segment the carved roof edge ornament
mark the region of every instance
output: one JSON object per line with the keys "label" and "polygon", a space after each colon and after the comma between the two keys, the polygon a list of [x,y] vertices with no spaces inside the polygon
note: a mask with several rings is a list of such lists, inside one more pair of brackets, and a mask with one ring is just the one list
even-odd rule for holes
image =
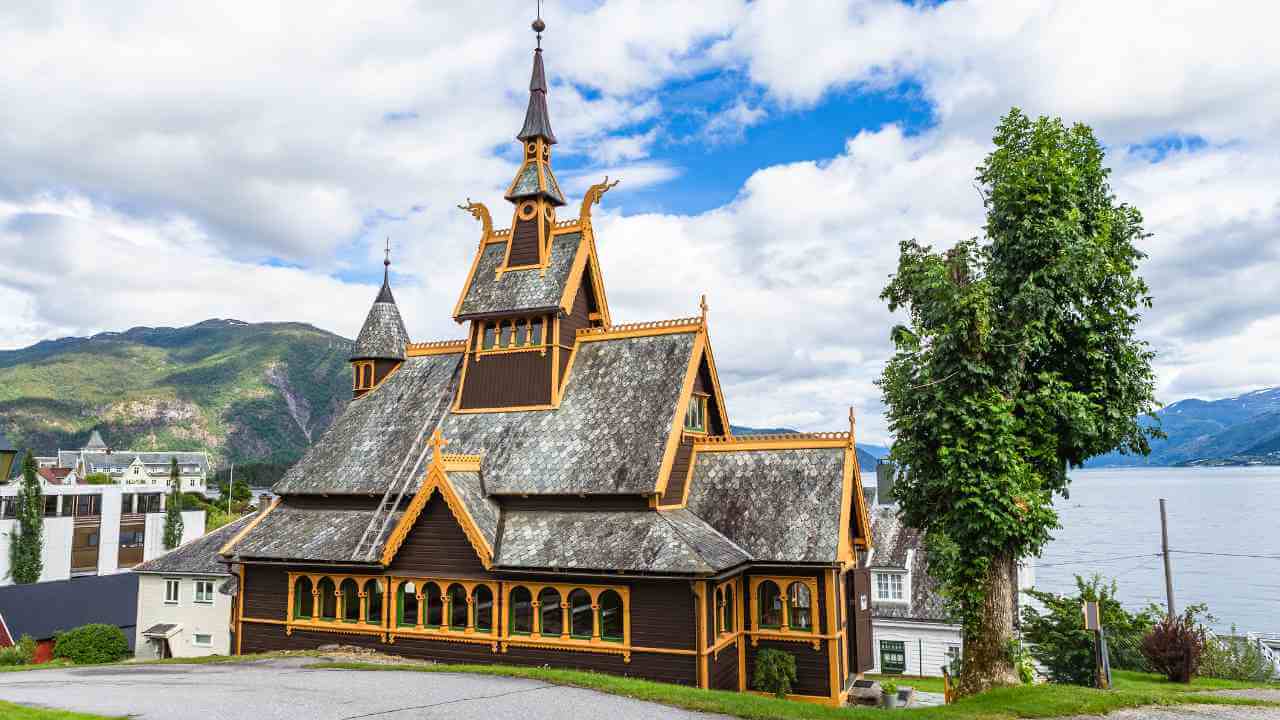
{"label": "carved roof edge ornament", "polygon": [[[482,232],[480,243],[483,246],[494,234],[493,224],[490,213],[486,206],[482,203],[473,202],[468,196],[466,205],[460,203],[457,207],[462,210],[469,212],[472,216],[482,224]],[[511,230],[507,230],[508,235]]]}

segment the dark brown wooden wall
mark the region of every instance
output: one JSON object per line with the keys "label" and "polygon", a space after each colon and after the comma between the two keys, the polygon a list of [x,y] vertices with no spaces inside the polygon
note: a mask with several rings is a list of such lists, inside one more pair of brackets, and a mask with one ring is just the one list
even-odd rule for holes
{"label": "dark brown wooden wall", "polygon": [[415,524],[406,537],[389,568],[391,574],[436,574],[461,577],[488,576],[482,562],[444,500],[439,493],[435,493],[427,503]]}
{"label": "dark brown wooden wall", "polygon": [[570,314],[560,319],[559,342],[561,346],[559,371],[562,389],[567,378],[565,375],[576,341],[577,330],[592,326],[589,316],[594,309],[590,285],[590,273],[584,269],[584,275],[572,305]]}
{"label": "dark brown wooden wall", "polygon": [[[850,640],[850,648],[855,655],[854,672],[864,672],[874,667],[872,632],[870,572],[866,569],[859,569],[848,574],[851,586],[848,598],[849,615],[853,618],[851,629],[853,636]],[[868,611],[861,611],[860,598],[864,596],[868,598]]]}
{"label": "dark brown wooden wall", "polygon": [[709,661],[709,683],[711,688],[725,690],[738,690],[738,646],[747,641],[744,636],[735,643],[722,648],[717,654],[712,656]]}
{"label": "dark brown wooden wall", "polygon": [[517,220],[512,234],[511,249],[508,266],[513,267],[538,264],[540,260],[539,251],[537,218],[527,220]]}
{"label": "dark brown wooden wall", "polygon": [[710,366],[705,354],[700,362],[698,371],[695,377],[694,390],[698,392],[706,393],[711,396],[708,401],[708,431],[710,435],[724,435],[726,430],[720,420],[720,411],[717,399],[713,391],[714,387],[710,371]]}
{"label": "dark brown wooden wall", "polygon": [[485,355],[479,358],[473,354],[467,357],[468,368],[462,390],[461,409],[492,408],[548,404],[551,400],[551,352],[528,351],[511,353]]}
{"label": "dark brown wooden wall", "polygon": [[683,439],[677,450],[667,481],[666,488],[659,501],[659,505],[676,505],[682,502],[685,485],[688,479],[689,466],[692,456],[693,439],[690,437]]}
{"label": "dark brown wooden wall", "polygon": [[[798,679],[792,690],[795,694],[813,695],[826,697],[830,695],[828,658],[829,646],[826,641],[821,642],[818,650],[814,650],[811,643],[761,639],[753,646],[748,640],[746,661],[748,687],[752,687],[751,682],[756,653],[763,648],[777,649],[790,653],[796,657]],[[828,624],[826,618],[826,589],[825,572],[778,572],[774,573],[757,573],[761,575],[780,575],[790,577],[811,576],[817,578],[817,596],[813,605],[817,627],[820,634],[828,634]],[[743,579],[746,626],[751,627],[751,612],[756,599],[750,591],[749,579]],[[785,594],[787,588],[781,588]]]}

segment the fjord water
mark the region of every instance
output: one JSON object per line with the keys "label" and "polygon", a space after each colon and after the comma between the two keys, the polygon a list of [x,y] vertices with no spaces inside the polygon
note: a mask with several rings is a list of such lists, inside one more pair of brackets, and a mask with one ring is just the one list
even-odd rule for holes
{"label": "fjord water", "polygon": [[1123,604],[1139,608],[1151,602],[1164,603],[1164,579],[1160,548],[1159,497],[1167,498],[1170,549],[1211,553],[1270,556],[1275,559],[1173,553],[1175,606],[1180,610],[1190,603],[1206,602],[1224,631],[1233,623],[1242,631],[1280,633],[1280,466],[1212,468],[1122,468],[1073,471],[1070,498],[1055,501],[1062,525],[1038,562],[1035,584],[1042,589],[1068,593],[1074,590],[1073,574],[1115,577]]}

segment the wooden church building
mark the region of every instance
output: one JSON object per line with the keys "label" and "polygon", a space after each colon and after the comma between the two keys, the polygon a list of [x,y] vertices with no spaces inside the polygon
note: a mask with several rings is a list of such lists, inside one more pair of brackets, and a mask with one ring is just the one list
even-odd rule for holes
{"label": "wooden church building", "polygon": [[567,201],[552,171],[553,134],[540,44],[534,55],[527,115],[518,136],[524,160],[505,194],[513,207],[510,228],[494,228],[488,209],[474,202],[466,207],[481,223],[481,240],[452,314],[467,336],[453,341],[411,343],[386,277],[359,335],[352,358],[354,399],[326,433],[273,489],[278,498],[220,550],[240,570],[241,599],[234,618],[237,653],[309,648],[337,642],[446,662],[524,664],[586,669],[708,688],[751,691],[755,655],[768,647],[795,655],[798,674],[794,697],[833,705],[843,702],[852,679],[872,665],[868,578],[857,559],[871,534],[850,432],[734,437],[717,376],[704,305],[698,317],[614,325],[601,274],[590,212],[611,185],[598,183],[585,194],[576,217],[562,217]]}

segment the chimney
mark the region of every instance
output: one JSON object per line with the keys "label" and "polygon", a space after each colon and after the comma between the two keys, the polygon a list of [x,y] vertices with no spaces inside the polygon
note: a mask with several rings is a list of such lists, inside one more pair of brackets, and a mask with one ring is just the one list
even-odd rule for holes
{"label": "chimney", "polygon": [[877,492],[877,504],[884,505],[892,504],[894,500],[892,496],[896,466],[890,462],[882,460],[877,462],[876,470]]}
{"label": "chimney", "polygon": [[265,514],[269,508],[273,497],[270,493],[261,493],[258,497],[258,503],[257,512],[260,514]]}

